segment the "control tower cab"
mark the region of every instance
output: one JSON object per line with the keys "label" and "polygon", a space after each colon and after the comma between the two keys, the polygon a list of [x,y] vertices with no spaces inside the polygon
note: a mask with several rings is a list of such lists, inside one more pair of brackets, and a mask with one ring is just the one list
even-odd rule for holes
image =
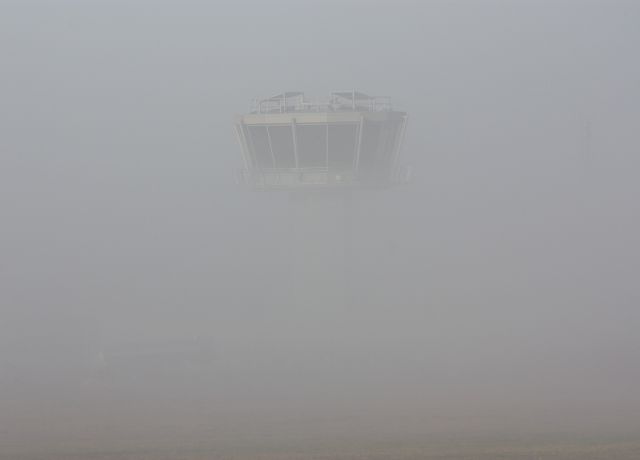
{"label": "control tower cab", "polygon": [[332,92],[327,100],[319,101],[308,101],[302,92],[286,92],[267,98],[254,100],[248,113],[235,117],[235,130],[242,152],[245,168],[237,172],[237,181],[257,190],[276,190],[358,188],[383,188],[408,181],[408,169],[398,165],[407,119],[406,113],[393,110],[389,98],[369,96],[357,91]]}

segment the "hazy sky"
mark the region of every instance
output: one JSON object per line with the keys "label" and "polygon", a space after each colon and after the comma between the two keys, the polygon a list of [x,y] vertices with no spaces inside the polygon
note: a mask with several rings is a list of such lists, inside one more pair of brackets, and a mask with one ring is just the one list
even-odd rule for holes
{"label": "hazy sky", "polygon": [[[343,384],[328,385],[345,399],[357,393],[362,403],[394,400],[394,391],[428,406],[463,400],[479,405],[531,403],[603,411],[640,425],[640,334],[640,141],[640,3],[632,1],[238,2],[12,1],[0,0],[0,357],[13,362],[19,348],[42,349],[70,344],[208,336],[223,350],[234,348],[255,375],[270,377],[274,390],[261,393],[267,401],[287,385],[273,370],[305,361],[308,379],[345,376]],[[403,161],[413,166],[413,180],[408,186],[354,195],[354,305],[288,305],[289,198],[283,193],[253,193],[235,185],[232,171],[242,165],[233,130],[232,115],[245,112],[252,98],[298,89],[314,97],[349,88],[392,97],[395,107],[410,114]],[[303,385],[297,387],[302,399],[311,398]]]}

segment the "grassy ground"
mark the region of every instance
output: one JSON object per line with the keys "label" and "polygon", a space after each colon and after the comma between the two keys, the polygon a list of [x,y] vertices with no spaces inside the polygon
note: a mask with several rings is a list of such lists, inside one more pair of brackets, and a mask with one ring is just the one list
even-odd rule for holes
{"label": "grassy ground", "polygon": [[398,423],[395,427],[380,425],[365,419],[283,420],[278,418],[257,420],[211,416],[186,416],[177,412],[173,417],[166,413],[148,411],[144,414],[103,408],[99,414],[45,410],[13,417],[11,422],[0,414],[0,460],[246,460],[250,459],[281,460],[419,460],[636,460],[640,459],[640,438],[590,435],[584,436],[552,434],[498,433],[494,430],[483,433],[451,430],[431,424],[390,418],[389,423]]}
{"label": "grassy ground", "polygon": [[15,452],[0,456],[4,460],[62,460],[73,459],[96,460],[194,460],[216,459],[235,460],[255,459],[270,460],[274,459],[291,460],[352,460],[361,459],[384,460],[390,459],[407,460],[427,459],[432,460],[564,460],[637,460],[640,456],[640,443],[627,443],[565,444],[559,443],[535,445],[500,445],[488,446],[484,442],[475,447],[473,443],[460,447],[438,445],[430,447],[418,447],[410,445],[390,447],[370,446],[353,447],[349,448],[332,445],[329,441],[321,448],[288,450],[284,445],[281,449],[252,450],[245,448],[240,448],[235,451],[221,451],[213,447],[209,448],[158,449],[146,448],[119,450],[115,448],[110,450],[90,449],[74,449],[71,445],[64,449],[53,449],[49,452],[31,453],[21,453]]}
{"label": "grassy ground", "polygon": [[251,459],[274,460],[392,460],[633,460],[640,460],[640,435],[634,436],[633,428],[613,424],[616,418],[603,418],[592,424],[571,420],[554,424],[554,420],[532,420],[532,415],[518,413],[518,417],[510,419],[500,415],[476,417],[426,414],[421,409],[413,413],[383,409],[376,411],[356,411],[349,408],[289,408],[284,400],[273,406],[260,408],[250,404],[244,407],[236,401],[216,401],[184,395],[177,399],[167,397],[146,399],[138,394],[128,399],[111,391],[105,394],[75,391],[60,397],[0,399],[0,460],[246,460]]}

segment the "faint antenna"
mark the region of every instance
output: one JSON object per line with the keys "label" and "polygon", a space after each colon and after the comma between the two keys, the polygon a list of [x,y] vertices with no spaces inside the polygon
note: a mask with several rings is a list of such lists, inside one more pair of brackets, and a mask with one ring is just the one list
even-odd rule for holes
{"label": "faint antenna", "polygon": [[587,121],[585,126],[584,139],[584,154],[587,158],[591,158],[592,154],[592,125],[591,121]]}

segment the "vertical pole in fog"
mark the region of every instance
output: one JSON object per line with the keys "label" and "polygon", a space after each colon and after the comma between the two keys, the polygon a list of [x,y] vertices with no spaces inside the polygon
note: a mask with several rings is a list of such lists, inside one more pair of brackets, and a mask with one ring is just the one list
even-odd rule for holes
{"label": "vertical pole in fog", "polygon": [[354,213],[355,209],[353,202],[353,197],[352,190],[345,190],[343,197],[343,239],[343,257],[342,276],[343,296],[346,307],[353,305],[356,299],[353,290],[353,274],[354,276],[355,253],[353,245],[353,229],[355,217]]}

